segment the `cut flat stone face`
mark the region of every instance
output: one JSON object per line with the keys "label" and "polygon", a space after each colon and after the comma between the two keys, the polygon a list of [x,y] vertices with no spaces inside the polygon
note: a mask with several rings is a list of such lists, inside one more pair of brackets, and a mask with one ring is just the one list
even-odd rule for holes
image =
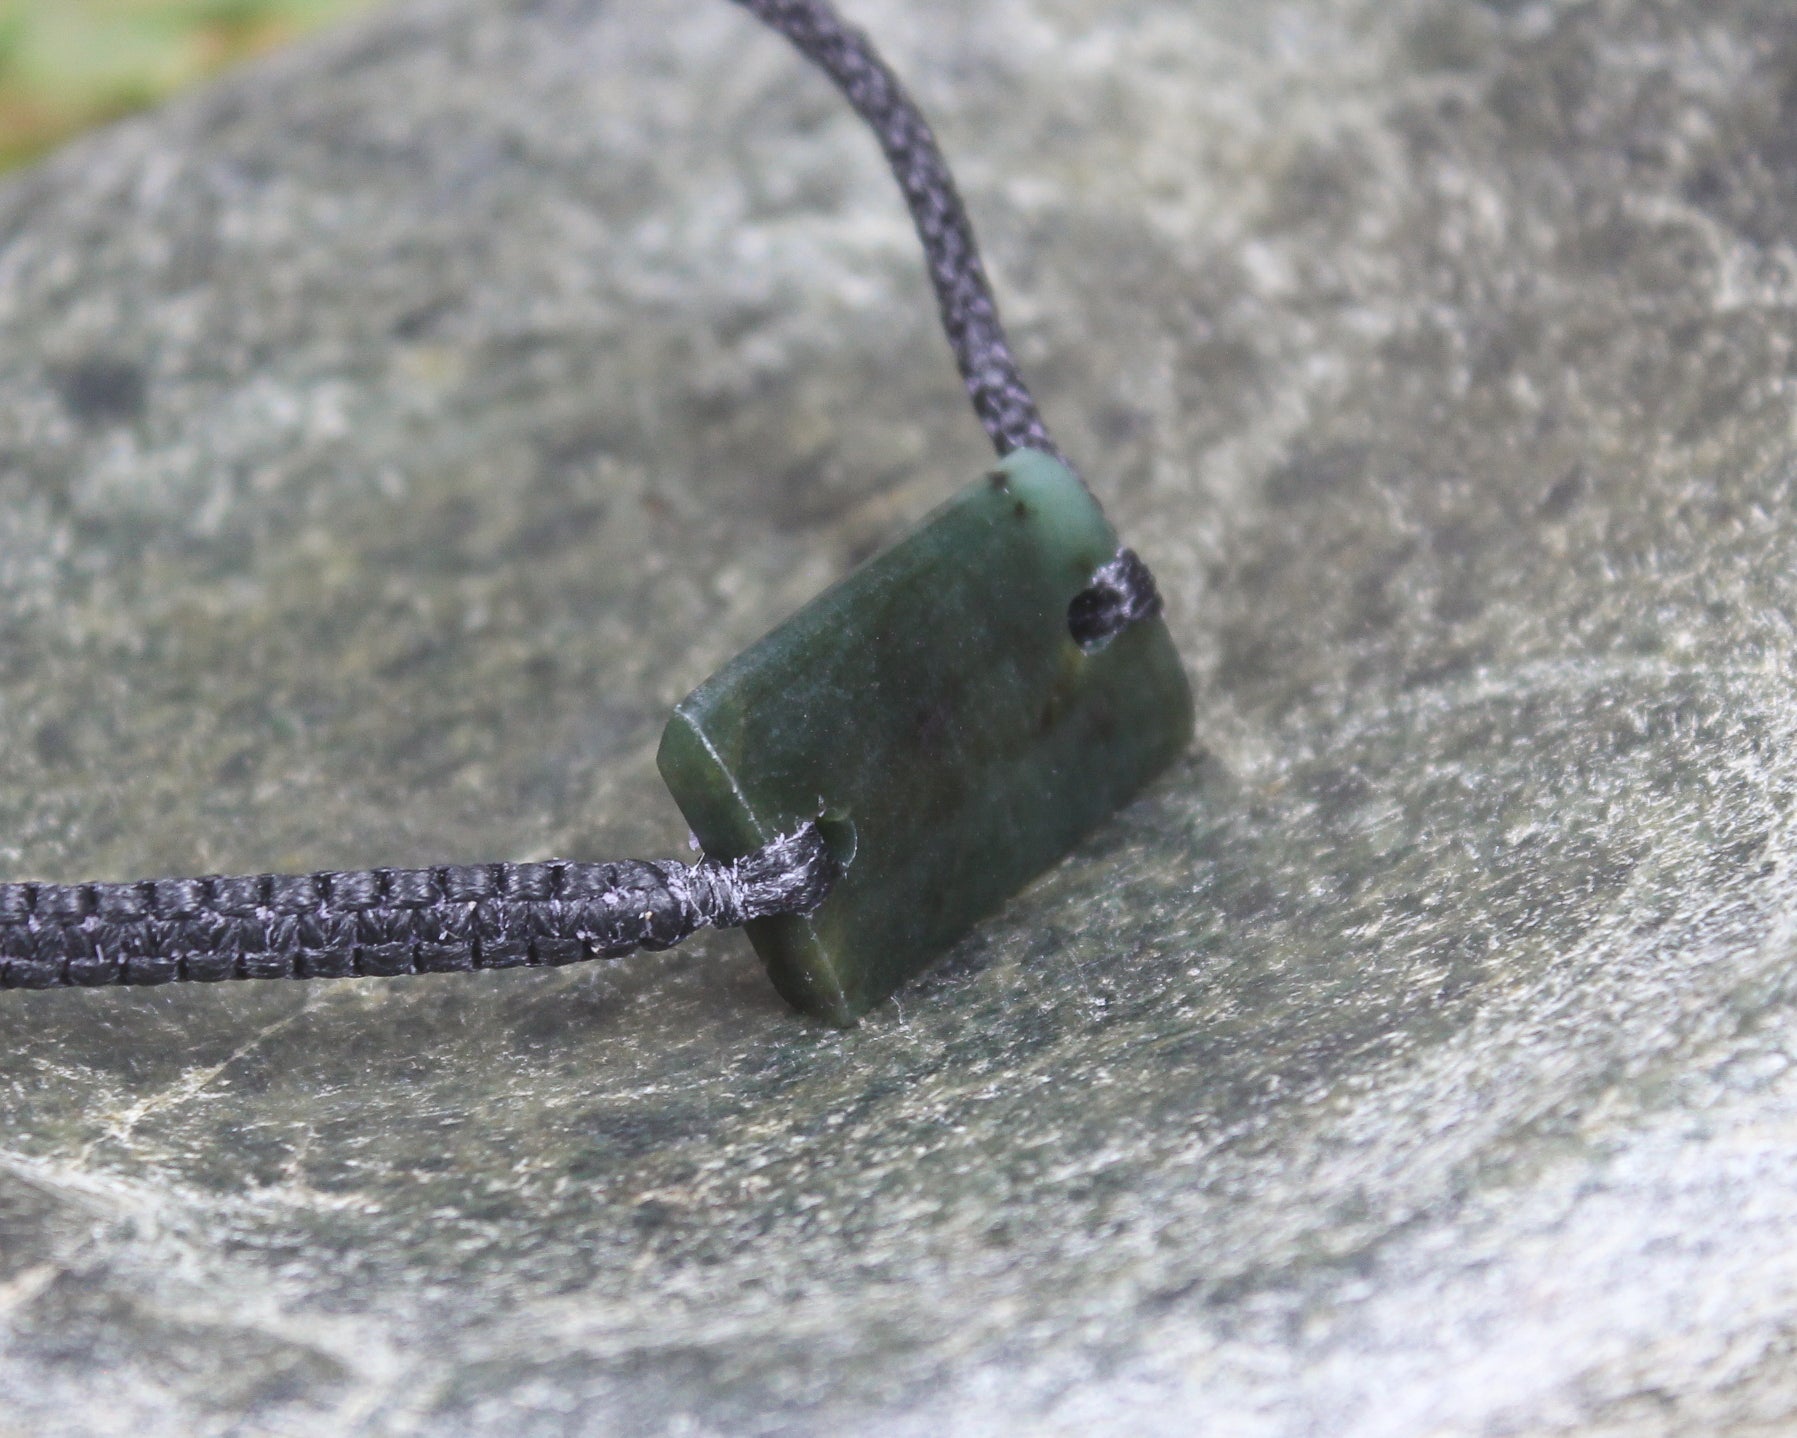
{"label": "cut flat stone face", "polygon": [[1189,743],[1194,717],[1185,673],[1161,621],[1137,623],[1099,652],[1085,653],[1069,637],[1068,605],[1117,547],[1115,536],[1090,495],[1065,467],[1045,455],[1020,451],[722,669],[678,705],[661,741],[658,766],[689,824],[710,855],[734,859],[820,814],[848,869],[820,910],[750,924],[747,931],[779,991],[799,1009],[845,1025],[892,992],[1131,796]]}

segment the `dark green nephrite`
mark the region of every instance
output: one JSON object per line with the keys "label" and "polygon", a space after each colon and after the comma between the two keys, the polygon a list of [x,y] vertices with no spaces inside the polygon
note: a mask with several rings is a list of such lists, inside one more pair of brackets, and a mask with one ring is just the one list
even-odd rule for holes
{"label": "dark green nephrite", "polygon": [[795,1007],[844,1026],[884,998],[1073,845],[1188,746],[1194,721],[1185,673],[1161,619],[1134,623],[1100,651],[1085,653],[1069,635],[1068,605],[1117,549],[1117,539],[1088,491],[1061,463],[1024,449],[937,510],[905,538],[832,588],[707,680],[674,710],[657,756],[662,775],[699,841],[712,858],[735,859],[819,816],[846,870],[822,906],[809,915],[756,920],[746,929],[778,989]]}

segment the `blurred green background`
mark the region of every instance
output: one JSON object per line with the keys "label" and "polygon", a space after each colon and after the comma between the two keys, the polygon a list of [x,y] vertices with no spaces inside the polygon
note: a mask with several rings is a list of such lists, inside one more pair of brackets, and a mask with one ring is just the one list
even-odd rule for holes
{"label": "blurred green background", "polygon": [[0,170],[28,162],[80,130],[141,108],[228,65],[373,3],[369,0],[0,0]]}

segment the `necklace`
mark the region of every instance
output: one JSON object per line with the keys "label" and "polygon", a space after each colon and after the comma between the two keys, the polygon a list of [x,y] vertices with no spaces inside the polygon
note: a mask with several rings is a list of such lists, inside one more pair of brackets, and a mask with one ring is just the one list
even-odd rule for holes
{"label": "necklace", "polygon": [[1192,701],[1148,568],[1115,538],[1096,501],[1054,445],[1008,344],[965,210],[928,123],[868,40],[822,0],[736,0],[824,71],[876,136],[912,213],[946,334],[977,416],[1000,456],[997,467],[731,662],[676,706],[662,739],[657,766],[705,854],[701,861],[555,861],[76,884],[0,883],[0,989],[247,979],[367,977],[567,963],[672,947],[703,928],[745,927],[778,990],[799,1010],[845,1025],[892,992],[1133,795],[1190,742]]}

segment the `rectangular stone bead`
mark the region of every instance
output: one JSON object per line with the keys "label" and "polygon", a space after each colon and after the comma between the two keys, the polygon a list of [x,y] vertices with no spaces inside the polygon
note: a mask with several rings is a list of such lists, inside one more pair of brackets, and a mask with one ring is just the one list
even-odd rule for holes
{"label": "rectangular stone bead", "polygon": [[1068,605],[1116,550],[1116,537],[1084,485],[1054,458],[1021,450],[725,666],[678,705],[661,739],[658,767],[706,853],[735,859],[819,815],[847,870],[815,913],[754,921],[747,931],[779,992],[798,1009],[845,1026],[896,989],[1070,848],[1188,746],[1193,706],[1182,664],[1160,619],[1136,623],[1099,651],[1085,652],[1069,636]]}

